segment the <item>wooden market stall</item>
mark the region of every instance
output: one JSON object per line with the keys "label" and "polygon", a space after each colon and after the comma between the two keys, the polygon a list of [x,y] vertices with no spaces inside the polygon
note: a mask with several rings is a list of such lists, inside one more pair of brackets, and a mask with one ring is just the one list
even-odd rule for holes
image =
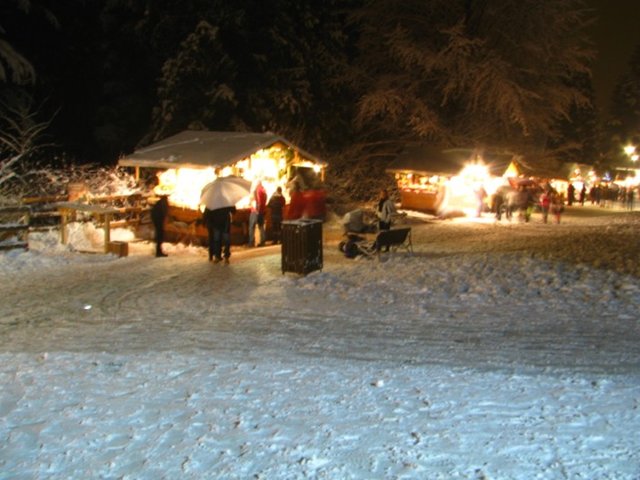
{"label": "wooden market stall", "polygon": [[487,190],[491,189],[490,183],[500,183],[502,176],[513,156],[509,154],[499,154],[468,148],[444,148],[425,145],[410,145],[405,148],[388,167],[385,171],[394,174],[400,195],[401,208],[424,212],[436,215],[448,210],[475,205],[474,188],[481,186]]}
{"label": "wooden market stall", "polygon": [[[252,182],[261,181],[270,197],[277,187],[281,187],[287,202],[285,209],[285,218],[324,218],[326,195],[323,186],[326,164],[314,156],[294,145],[284,138],[273,133],[221,132],[187,130],[136,151],[118,161],[120,166],[136,168],[136,177],[141,181],[157,176],[159,183],[154,189],[156,193],[169,195],[170,210],[166,230],[168,240],[205,243],[207,236],[206,228],[201,223],[200,193],[203,187],[218,176],[236,175]],[[248,237],[249,198],[236,205],[238,212],[233,216],[232,244],[246,244]],[[270,219],[267,213],[266,224],[268,240],[270,235]]]}

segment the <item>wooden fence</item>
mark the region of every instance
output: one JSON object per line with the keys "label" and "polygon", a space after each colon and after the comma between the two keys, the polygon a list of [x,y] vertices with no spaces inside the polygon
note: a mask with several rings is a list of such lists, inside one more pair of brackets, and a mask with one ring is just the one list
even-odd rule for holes
{"label": "wooden fence", "polygon": [[7,250],[19,248],[28,249],[28,240],[29,232],[53,229],[60,229],[63,243],[65,242],[65,225],[72,221],[92,221],[105,229],[105,237],[108,243],[110,229],[118,227],[135,226],[150,222],[147,197],[141,194],[117,195],[93,197],[82,203],[68,201],[68,196],[56,196],[24,197],[21,205],[0,207],[0,250]]}
{"label": "wooden fence", "polygon": [[27,206],[12,206],[8,207],[0,207],[0,250],[9,250],[19,248],[28,249],[28,240],[30,220],[30,208]]}

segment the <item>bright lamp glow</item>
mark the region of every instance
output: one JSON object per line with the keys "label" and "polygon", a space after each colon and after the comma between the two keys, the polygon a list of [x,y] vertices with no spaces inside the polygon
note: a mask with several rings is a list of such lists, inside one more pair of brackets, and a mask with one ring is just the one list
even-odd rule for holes
{"label": "bright lamp glow", "polygon": [[632,145],[628,145],[624,147],[624,150],[627,155],[631,156],[635,153],[636,147]]}

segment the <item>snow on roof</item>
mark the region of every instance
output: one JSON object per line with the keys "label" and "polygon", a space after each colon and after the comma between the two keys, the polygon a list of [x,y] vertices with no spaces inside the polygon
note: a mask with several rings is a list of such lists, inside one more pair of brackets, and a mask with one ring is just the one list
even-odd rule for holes
{"label": "snow on roof", "polygon": [[135,151],[118,162],[120,166],[158,168],[192,167],[196,168],[217,166],[221,167],[229,165],[248,157],[259,150],[267,148],[279,143],[290,147],[298,152],[307,159],[319,163],[323,163],[319,159],[297,147],[283,137],[270,132],[263,133],[241,132],[220,132],[187,130]]}
{"label": "snow on roof", "polygon": [[411,172],[432,175],[436,174],[445,176],[458,174],[466,164],[475,160],[481,160],[488,166],[491,173],[497,176],[501,176],[507,168],[513,157],[511,154],[501,154],[469,148],[448,148],[420,145],[413,145],[405,148],[387,168],[387,172],[396,173]]}

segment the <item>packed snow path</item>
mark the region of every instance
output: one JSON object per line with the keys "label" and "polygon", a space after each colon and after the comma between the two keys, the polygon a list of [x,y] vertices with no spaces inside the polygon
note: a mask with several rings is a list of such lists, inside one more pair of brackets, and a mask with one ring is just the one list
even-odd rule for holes
{"label": "packed snow path", "polygon": [[234,251],[231,266],[209,264],[202,249],[172,247],[169,258],[153,259],[150,245],[133,245],[129,258],[77,254],[34,239],[32,252],[13,252],[0,258],[0,479],[160,478],[289,479],[598,479],[637,480],[640,476],[640,426],[639,225],[639,216],[595,210],[596,218],[568,216],[561,225],[436,222],[413,224],[415,256],[399,255],[382,262],[344,259],[337,250],[338,230],[326,224],[325,268],[304,277],[281,273],[278,248]]}
{"label": "packed snow path", "polygon": [[515,225],[511,226],[430,224],[413,226],[415,256],[397,255],[383,262],[343,259],[332,241],[325,245],[325,269],[303,277],[281,273],[279,249],[271,246],[259,257],[243,258],[243,252],[233,256],[231,266],[207,263],[203,252],[154,259],[145,253],[114,261],[71,264],[29,272],[17,271],[1,286],[4,301],[0,309],[0,349],[11,351],[48,351],[57,350],[124,353],[154,350],[230,352],[240,355],[303,355],[371,360],[385,359],[408,364],[436,363],[449,365],[506,367],[521,366],[560,366],[605,371],[637,370],[640,365],[640,289],[636,269],[640,243],[635,216],[621,225],[608,224]]}

